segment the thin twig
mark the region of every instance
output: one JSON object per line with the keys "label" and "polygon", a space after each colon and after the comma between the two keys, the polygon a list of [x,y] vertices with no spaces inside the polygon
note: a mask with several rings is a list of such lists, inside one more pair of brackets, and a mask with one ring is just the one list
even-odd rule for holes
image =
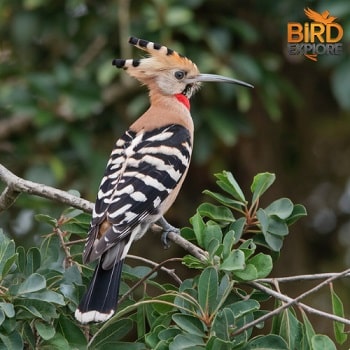
{"label": "thin twig", "polygon": [[64,244],[67,246],[75,245],[76,244],[85,243],[86,241],[86,239],[77,239],[79,240],[69,241]]}
{"label": "thin twig", "polygon": [[[166,273],[170,276],[180,285],[182,282],[182,280],[176,274],[174,269],[169,269],[161,265],[160,270]],[[158,267],[159,265],[159,263],[157,263],[151,260],[138,256],[128,254],[126,257],[129,258],[136,260],[138,260],[146,263],[154,267]],[[182,259],[178,260],[181,261]]]}
{"label": "thin twig", "polygon": [[[298,302],[295,304],[302,308],[306,311],[332,320],[335,321],[340,322],[344,324],[350,325],[350,320],[316,309],[303,303]],[[294,299],[287,296],[279,292],[267,287],[260,283],[254,282],[250,282],[249,284],[271,296],[275,297],[275,298],[280,300],[285,303],[289,303],[294,302]]]}
{"label": "thin twig", "polygon": [[[297,297],[287,302],[276,309],[258,318],[253,321],[246,324],[242,327],[233,333],[232,336],[234,336],[242,333],[246,330],[278,314],[289,307],[293,305],[298,304],[300,300],[313,293],[319,290],[323,287],[327,285],[331,282],[344,276],[350,273],[350,268],[342,272],[331,277],[322,282],[316,286],[303,293]],[[250,282],[253,287],[255,282]]]}
{"label": "thin twig", "polygon": [[145,281],[155,272],[160,269],[161,269],[162,266],[170,262],[178,261],[182,261],[182,259],[180,258],[170,258],[172,259],[168,259],[158,264],[148,273],[141,279],[130,288],[118,301],[118,305],[122,303],[133,291]]}
{"label": "thin twig", "polygon": [[64,240],[64,233],[60,228],[56,227],[54,230],[57,234],[60,240],[63,251],[64,250],[66,258],[65,259],[65,266],[66,268],[72,266],[73,263],[69,248],[67,246],[65,241]]}
{"label": "thin twig", "polygon": [[274,283],[275,280],[279,283],[297,282],[302,281],[307,281],[324,279],[333,277],[338,276],[339,278],[343,278],[350,277],[350,273],[343,275],[343,273],[335,272],[336,273],[331,273],[309,274],[301,275],[282,277],[266,278],[258,279],[254,282],[263,283]]}

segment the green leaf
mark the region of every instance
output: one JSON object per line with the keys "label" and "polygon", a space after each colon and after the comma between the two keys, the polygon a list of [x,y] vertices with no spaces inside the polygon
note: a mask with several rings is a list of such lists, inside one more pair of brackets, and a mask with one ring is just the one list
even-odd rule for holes
{"label": "green leaf", "polygon": [[206,345],[205,349],[208,350],[231,350],[232,348],[232,342],[230,341],[226,341],[220,338],[221,337],[212,336],[211,337]]}
{"label": "green leaf", "polygon": [[243,192],[235,179],[231,173],[227,171],[223,171],[222,173],[215,174],[215,177],[219,179],[217,182],[220,188],[231,195],[237,200],[242,203],[246,203],[245,197],[243,193]]}
{"label": "green leaf", "polygon": [[35,306],[29,305],[30,301],[26,300],[25,301],[23,304],[17,302],[16,305],[17,309],[20,310],[17,316],[17,318],[28,319],[32,319],[34,315],[35,318],[45,319],[45,317],[39,312]]}
{"label": "green leaf", "polygon": [[0,227],[0,280],[1,280],[6,276],[16,259],[15,246],[15,245],[14,241],[9,239],[8,237],[4,235],[2,230]]}
{"label": "green leaf", "polygon": [[[130,342],[116,341],[112,341],[114,342],[106,343],[103,348],[105,350],[145,350],[145,344],[143,343]],[[164,350],[168,348],[166,348],[159,348],[159,350]],[[50,350],[52,349],[47,349]],[[98,350],[100,349],[95,349]]]}
{"label": "green leaf", "polygon": [[287,344],[283,338],[277,335],[269,334],[270,335],[258,336],[250,340],[246,346],[241,349],[244,350],[250,350],[254,349],[265,350],[291,350],[289,349]]}
{"label": "green leaf", "polygon": [[250,314],[260,309],[260,305],[256,300],[252,299],[247,299],[249,300],[244,300],[238,301],[228,306],[230,307],[230,308],[233,312],[236,319],[243,317],[245,315]]}
{"label": "green leaf", "polygon": [[207,267],[201,274],[199,278],[198,285],[198,301],[202,309],[207,315],[211,313],[216,307],[218,288],[218,275],[216,269],[212,267]]}
{"label": "green leaf", "polygon": [[304,329],[305,329],[304,333],[304,337],[306,337],[307,343],[311,349],[311,340],[312,338],[315,334],[315,332],[311,323],[307,317],[303,309],[300,309],[304,323]]}
{"label": "green leaf", "polygon": [[220,226],[216,224],[207,224],[203,231],[203,239],[204,249],[208,251],[209,250],[209,246],[212,240],[216,240],[218,244],[219,245],[222,241],[222,237],[223,235]]}
{"label": "green leaf", "polygon": [[74,222],[68,222],[64,224],[61,227],[62,230],[68,232],[68,233],[77,235],[85,238],[88,227],[84,225]]}
{"label": "green leaf", "polygon": [[43,289],[46,288],[46,281],[44,277],[37,273],[33,273],[21,284],[20,285],[18,289],[18,294],[25,294],[35,292]]}
{"label": "green leaf", "polygon": [[300,323],[295,316],[291,309],[287,309],[282,312],[281,324],[279,332],[279,335],[283,337],[287,344],[289,349],[295,349],[296,347],[297,342],[300,341],[301,337],[301,332],[302,328]]}
{"label": "green leaf", "polygon": [[15,310],[13,304],[5,302],[0,302],[0,309],[3,310],[4,314],[8,317],[11,318],[15,316]]}
{"label": "green leaf", "polygon": [[277,217],[269,217],[268,222],[268,232],[275,235],[280,236],[284,236],[288,235],[289,232],[287,224],[283,221]]}
{"label": "green leaf", "polygon": [[[0,309],[0,326],[2,325],[6,318],[5,315],[4,311]],[[1,348],[1,343],[0,345],[0,350]]]}
{"label": "green leaf", "polygon": [[241,209],[245,204],[245,202],[240,202],[242,201],[235,200],[219,193],[207,190],[204,190],[203,193],[211,197],[220,203],[224,205],[233,209]]}
{"label": "green leaf", "polygon": [[209,255],[209,260],[213,261],[212,262],[214,265],[216,260],[213,259],[217,259],[216,257],[221,255],[223,248],[222,244],[220,244],[218,240],[214,238],[215,239],[211,239],[210,242],[207,247],[206,250]]}
{"label": "green leaf", "polygon": [[292,214],[294,206],[291,200],[287,198],[281,198],[273,202],[267,207],[266,206],[265,211],[269,216],[273,215],[278,217],[278,218],[283,220],[286,219]]}
{"label": "green leaf", "polygon": [[160,331],[158,335],[159,339],[168,341],[172,340],[175,336],[181,333],[181,330],[176,327],[169,327],[165,329],[161,331]]}
{"label": "green leaf", "polygon": [[199,246],[204,247],[204,237],[203,233],[205,226],[205,224],[199,212],[196,212],[196,214],[190,218],[190,223],[192,224],[195,235]]}
{"label": "green leaf", "polygon": [[212,329],[212,333],[216,335],[219,338],[225,340],[231,340],[231,336],[232,328],[235,322],[235,317],[233,311],[229,308],[226,307],[219,311],[216,316],[213,323]]}
{"label": "green leaf", "polygon": [[56,292],[49,290],[44,290],[46,291],[26,293],[25,296],[28,299],[32,299],[46,302],[51,303],[59,304],[60,305],[64,305],[66,304],[62,295]]}
{"label": "green leaf", "polygon": [[[163,343],[158,340],[160,340],[159,333],[166,328],[165,327],[165,326],[161,324],[159,324],[159,325],[151,327],[151,331],[146,334],[144,333],[143,332],[142,337],[144,337],[145,344],[147,347],[148,348],[153,349],[157,349],[160,347],[161,350],[163,348],[159,345]],[[140,335],[139,331],[137,332],[138,336]],[[175,333],[174,337],[176,335]],[[146,321],[145,319],[144,322]]]}
{"label": "green leaf", "polygon": [[130,319],[120,319],[112,318],[104,324],[95,334],[88,345],[88,349],[103,349],[105,345],[110,343],[114,341],[122,339],[132,329],[133,325],[133,321]]}
{"label": "green leaf", "polygon": [[324,349],[331,350],[336,350],[336,347],[332,340],[327,336],[325,335],[321,335],[317,334],[312,337],[311,342],[312,350],[326,350]]}
{"label": "green leaf", "polygon": [[[332,308],[334,315],[344,318],[345,317],[343,304],[341,300],[337,294],[335,292],[331,283],[330,285],[332,304]],[[337,342],[337,343],[342,344],[347,340],[348,336],[346,332],[345,331],[345,324],[335,321],[333,323],[333,327],[335,338]]]}
{"label": "green leaf", "polygon": [[136,320],[137,332],[138,338],[141,338],[146,332],[147,310],[147,306],[145,305],[141,305],[137,308],[136,313]]}
{"label": "green leaf", "polygon": [[153,312],[154,310],[158,313],[162,315],[169,314],[173,310],[175,306],[174,303],[174,299],[175,299],[174,295],[165,294],[155,297],[153,300],[161,301],[165,301],[167,303],[156,303],[153,305]]}
{"label": "green leaf", "polygon": [[178,314],[173,314],[172,317],[173,321],[182,329],[186,332],[192,334],[197,335],[205,338],[205,334],[206,328],[202,322],[196,317],[189,315],[177,313]]}
{"label": "green leaf", "polygon": [[186,334],[179,334],[174,338],[173,342],[171,342],[169,346],[169,350],[197,350],[201,349],[203,350],[205,345],[204,341],[202,337],[196,335]]}
{"label": "green leaf", "polygon": [[289,226],[296,222],[297,221],[301,218],[307,215],[307,213],[306,209],[303,205],[297,204],[295,206],[294,204],[293,210],[290,216],[287,218],[286,222],[288,225]]}
{"label": "green leaf", "polygon": [[42,339],[43,338],[44,340],[48,340],[50,339],[54,336],[56,332],[54,327],[50,324],[44,323],[40,321],[36,321],[35,324],[35,328],[38,333]]}
{"label": "green leaf", "polygon": [[258,278],[258,272],[255,266],[254,265],[247,263],[243,271],[236,271],[235,273],[235,277],[240,280],[246,281],[250,281],[254,280]]}
{"label": "green leaf", "polygon": [[236,271],[243,270],[245,267],[245,257],[244,253],[240,250],[232,250],[229,255],[223,262],[220,266],[220,270],[227,271]]}
{"label": "green leaf", "polygon": [[49,269],[54,269],[58,271],[63,271],[63,265],[62,267],[63,259],[65,258],[63,250],[60,248],[60,244],[59,239],[57,235],[50,235],[44,239],[40,247],[41,258],[41,262],[42,266],[44,266]]}
{"label": "green leaf", "polygon": [[251,191],[253,195],[252,198],[252,204],[254,204],[258,198],[260,198],[265,191],[272,185],[275,180],[275,174],[266,172],[265,173],[261,173],[256,175],[253,180],[253,182],[251,186]]}
{"label": "green leaf", "polygon": [[0,332],[0,338],[5,347],[4,349],[11,350],[19,350],[23,349],[23,341],[21,336],[16,329],[10,333],[5,335],[4,333]]}
{"label": "green leaf", "polygon": [[274,251],[278,252],[281,250],[283,243],[283,237],[272,234],[268,232],[265,234],[264,235],[266,242],[270,248]]}
{"label": "green leaf", "polygon": [[229,208],[223,206],[219,206],[209,203],[201,203],[197,209],[197,210],[200,214],[202,217],[206,217],[213,220],[217,222],[223,222],[225,223],[234,222],[235,220],[231,211]]}
{"label": "green leaf", "polygon": [[273,267],[273,262],[271,256],[263,253],[258,253],[258,254],[249,259],[248,263],[253,265],[256,267],[257,273],[257,278],[264,278],[268,276],[271,272]]}
{"label": "green leaf", "polygon": [[221,280],[218,288],[217,303],[218,307],[219,306],[226,301],[225,300],[230,293],[232,289],[233,283],[234,283],[227,274],[224,274],[224,275]]}
{"label": "green leaf", "polygon": [[185,255],[182,259],[182,263],[186,266],[190,268],[197,269],[202,269],[206,266],[205,265],[202,261],[195,257],[191,255]]}
{"label": "green leaf", "polygon": [[239,246],[239,250],[240,250],[244,253],[245,257],[245,260],[248,260],[254,253],[256,249],[256,245],[253,241],[253,239],[249,239],[245,241]]}
{"label": "green leaf", "polygon": [[22,329],[22,338],[25,343],[27,343],[26,345],[28,349],[35,349],[36,345],[37,338],[34,334],[34,330],[32,328],[29,324],[30,323],[25,322]]}
{"label": "green leaf", "polygon": [[28,251],[27,254],[25,271],[25,275],[28,276],[32,274],[37,271],[38,268],[39,270],[41,263],[41,255],[39,249],[35,247],[31,247]]}
{"label": "green leaf", "polygon": [[260,208],[259,208],[256,213],[257,218],[259,222],[259,226],[263,234],[265,235],[267,232],[269,224],[269,219],[267,214],[264,209]]}
{"label": "green leaf", "polygon": [[182,228],[181,229],[181,236],[190,241],[195,241],[196,239],[196,235],[195,237],[194,230],[192,228],[188,227],[184,227]]}
{"label": "green leaf", "polygon": [[233,230],[229,230],[225,235],[223,239],[223,251],[222,255],[223,259],[226,259],[228,257],[235,242],[235,231]]}
{"label": "green leaf", "polygon": [[51,338],[43,342],[41,348],[45,350],[52,349],[71,349],[70,344],[69,346],[68,340],[63,337],[59,332],[56,332],[54,336]]}
{"label": "green leaf", "polygon": [[74,349],[80,349],[82,350],[87,348],[87,341],[85,336],[81,328],[77,326],[77,324],[73,322],[68,318],[65,316],[61,314],[58,321],[57,327],[57,331],[61,333],[64,338],[69,342],[70,346]]}
{"label": "green leaf", "polygon": [[231,225],[230,223],[229,230],[233,230],[235,233],[235,237],[234,244],[238,243],[243,233],[244,228],[246,224],[246,218],[244,217],[242,217],[238,219],[233,223]]}
{"label": "green leaf", "polygon": [[37,214],[36,216],[35,214],[35,219],[39,222],[46,223],[53,227],[56,227],[57,225],[57,219],[53,218],[48,215],[42,214]]}
{"label": "green leaf", "polygon": [[16,253],[9,258],[8,258],[3,266],[2,271],[2,278],[3,278],[15,268],[15,264],[17,260],[17,253]]}
{"label": "green leaf", "polygon": [[17,266],[20,272],[23,273],[24,273],[26,264],[26,252],[24,248],[25,247],[20,246],[16,248],[17,258]]}
{"label": "green leaf", "polygon": [[[135,279],[139,279],[143,278],[151,272],[152,270],[150,267],[146,266],[139,266],[131,267],[127,265],[126,264],[123,273],[125,273],[127,277],[128,276],[132,277]],[[157,276],[155,275],[157,274],[152,274],[152,275],[147,278],[150,278]]]}

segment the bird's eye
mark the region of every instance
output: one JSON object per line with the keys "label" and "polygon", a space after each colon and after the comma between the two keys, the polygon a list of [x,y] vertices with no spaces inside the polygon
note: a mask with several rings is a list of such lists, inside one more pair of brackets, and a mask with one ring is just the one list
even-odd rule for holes
{"label": "bird's eye", "polygon": [[180,70],[181,71],[175,71],[174,75],[177,80],[181,80],[185,77],[186,73],[185,72]]}

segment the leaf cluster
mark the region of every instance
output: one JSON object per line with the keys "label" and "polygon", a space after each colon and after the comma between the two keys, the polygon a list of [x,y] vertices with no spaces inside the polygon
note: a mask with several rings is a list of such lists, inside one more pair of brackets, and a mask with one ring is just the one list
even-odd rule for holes
{"label": "leaf cluster", "polygon": [[[255,176],[251,186],[251,200],[247,200],[242,190],[230,172],[225,171],[215,175],[220,192],[204,191],[219,204],[206,202],[200,205],[190,221],[192,227],[182,229],[181,234],[205,250],[207,259],[200,260],[192,256],[185,256],[182,261],[193,273],[193,277],[171,283],[159,283],[158,274],[161,264],[153,268],[146,266],[124,266],[120,300],[116,315],[102,325],[81,326],[74,320],[73,313],[92,274],[92,269],[81,264],[82,239],[89,226],[90,216],[78,210],[70,208],[64,211],[59,219],[40,214],[37,219],[51,226],[53,232],[45,236],[39,248],[33,247],[26,251],[0,232],[0,348],[17,349],[25,348],[62,349],[170,349],[240,349],[335,349],[334,343],[327,335],[317,334],[304,311],[298,316],[296,309],[292,306],[283,310],[273,318],[271,330],[267,330],[261,317],[270,314],[266,303],[272,296],[255,288],[249,283],[269,276],[291,225],[306,214],[305,207],[286,198],[277,199],[265,207],[260,209],[261,197],[276,179],[273,173],[262,173]],[[343,303],[331,287],[333,314],[344,317]],[[335,340],[341,345],[348,339],[343,324],[334,321]],[[276,308],[282,304],[276,299]],[[256,335],[256,328],[261,335]]]}

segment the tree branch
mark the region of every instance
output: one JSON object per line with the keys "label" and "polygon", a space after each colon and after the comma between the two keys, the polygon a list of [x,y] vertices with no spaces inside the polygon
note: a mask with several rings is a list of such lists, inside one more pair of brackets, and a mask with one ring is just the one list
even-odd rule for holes
{"label": "tree branch", "polygon": [[25,180],[15,175],[7,169],[0,163],[0,180],[6,183],[7,187],[0,197],[0,211],[5,210],[13,204],[19,193],[26,193],[38,196],[58,202],[69,205],[87,212],[92,212],[93,207],[93,203],[64,191],[42,184],[37,183],[27,180]]}
{"label": "tree branch", "polygon": [[[0,163],[0,178],[7,186],[0,196],[0,212],[9,208],[15,201],[20,193],[27,193],[68,205],[84,211],[85,212],[91,213],[94,205],[93,203],[64,191],[42,184],[37,183],[27,180],[25,180],[15,175]],[[167,237],[173,242],[181,247],[200,260],[205,261],[207,257],[206,252],[174,232],[170,232]],[[159,227],[156,225],[152,225],[151,230],[155,232],[159,232]]]}

